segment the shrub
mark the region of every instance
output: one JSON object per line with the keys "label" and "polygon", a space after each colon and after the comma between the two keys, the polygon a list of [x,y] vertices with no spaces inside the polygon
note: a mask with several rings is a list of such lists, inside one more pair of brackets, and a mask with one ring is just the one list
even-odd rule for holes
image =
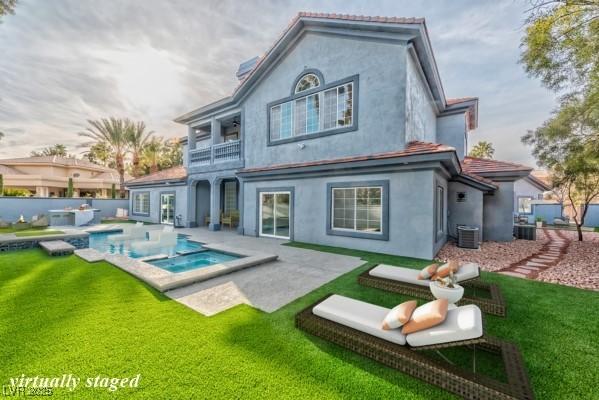
{"label": "shrub", "polygon": [[12,197],[27,197],[31,196],[31,192],[30,191],[26,189],[16,188],[5,188],[3,192],[4,197],[5,196]]}

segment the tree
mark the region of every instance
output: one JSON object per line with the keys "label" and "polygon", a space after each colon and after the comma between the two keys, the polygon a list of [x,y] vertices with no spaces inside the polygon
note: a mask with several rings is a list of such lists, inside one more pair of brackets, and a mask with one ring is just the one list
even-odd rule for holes
{"label": "tree", "polygon": [[68,178],[68,183],[66,197],[71,198],[73,197],[74,191],[73,182],[73,178],[71,177]]}
{"label": "tree", "polygon": [[534,131],[530,131],[522,138],[523,142],[533,146],[533,154],[537,159],[539,164],[546,167],[552,171],[554,185],[561,188],[575,213],[574,218],[578,230],[579,240],[583,240],[582,229],[588,206],[595,198],[599,197],[599,154],[596,147],[589,144],[588,135],[580,132],[599,132],[599,125],[596,120],[598,116],[588,113],[586,106],[579,100],[571,99],[558,110],[557,110],[550,119]]}
{"label": "tree", "polygon": [[92,145],[88,150],[84,152],[84,157],[88,159],[90,162],[105,166],[111,168],[115,168],[114,158],[111,152],[111,147],[104,142],[99,142]]}
{"label": "tree", "polygon": [[112,117],[98,120],[88,120],[89,127],[78,135],[92,139],[93,141],[87,144],[90,148],[93,144],[100,143],[105,143],[110,149],[120,181],[120,194],[123,198],[125,194],[124,176],[125,172],[125,158],[129,152],[128,129],[131,121]]}
{"label": "tree", "polygon": [[111,186],[111,198],[114,199],[116,198],[116,188],[114,183],[112,183]]}
{"label": "tree", "polygon": [[486,141],[480,141],[469,151],[469,156],[479,158],[488,159],[492,159],[495,151],[491,143]]}
{"label": "tree", "polygon": [[49,156],[72,157],[74,156],[68,154],[67,151],[66,146],[62,144],[54,144],[56,145],[44,148],[40,151],[33,151],[30,153],[31,157]]}
{"label": "tree", "polygon": [[575,91],[582,92],[588,91],[590,87],[599,83],[599,58],[595,55],[599,54],[599,0],[532,0],[529,16],[526,21],[528,25],[521,46],[523,50],[521,56],[521,61],[530,75],[540,78],[545,86],[556,91],[567,89],[571,93]]}
{"label": "tree", "polygon": [[160,169],[170,168],[175,166],[182,165],[183,161],[183,157],[181,144],[178,138],[173,138],[164,142],[162,153],[162,160],[160,164]]}
{"label": "tree", "polygon": [[145,146],[142,153],[142,162],[147,172],[152,173],[158,172],[163,148],[163,139],[159,137],[153,137]]}
{"label": "tree", "polygon": [[16,6],[17,2],[17,0],[0,0],[0,18],[4,15],[10,14],[14,14],[14,10]]}
{"label": "tree", "polygon": [[151,138],[154,133],[153,131],[146,132],[146,127],[144,122],[140,121],[138,122],[128,124],[128,142],[132,158],[132,166],[131,170],[134,177],[137,177],[141,175],[141,171],[140,166],[142,153],[144,148]]}
{"label": "tree", "polygon": [[3,196],[4,189],[3,182],[3,176],[4,175],[0,174],[0,196]]}

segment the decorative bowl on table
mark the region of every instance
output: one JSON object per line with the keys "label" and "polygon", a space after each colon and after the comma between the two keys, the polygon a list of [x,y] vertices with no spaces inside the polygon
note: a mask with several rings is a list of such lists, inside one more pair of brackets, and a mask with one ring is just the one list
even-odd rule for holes
{"label": "decorative bowl on table", "polygon": [[446,286],[442,286],[439,282],[435,281],[431,281],[429,285],[431,292],[436,299],[440,299],[442,298],[447,299],[449,304],[454,304],[461,300],[463,296],[464,292],[464,288],[458,284],[454,284],[452,288]]}

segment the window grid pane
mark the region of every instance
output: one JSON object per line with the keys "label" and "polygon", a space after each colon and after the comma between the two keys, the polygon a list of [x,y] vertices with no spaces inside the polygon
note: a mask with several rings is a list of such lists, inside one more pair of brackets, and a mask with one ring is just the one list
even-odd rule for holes
{"label": "window grid pane", "polygon": [[295,115],[294,125],[295,123],[294,130],[294,135],[297,136],[302,135],[306,133],[306,98],[302,98],[295,101],[295,110],[294,117]]}
{"label": "window grid pane", "polygon": [[291,137],[292,133],[292,125],[293,109],[292,102],[288,102],[281,105],[281,123],[280,138],[286,138]]}
{"label": "window grid pane", "polygon": [[382,187],[357,187],[355,188],[332,188],[332,202],[332,228],[376,233],[382,232]]}
{"label": "window grid pane", "polygon": [[270,130],[271,139],[275,140],[280,138],[281,118],[281,107],[279,106],[271,107]]}
{"label": "window grid pane", "polygon": [[336,119],[337,97],[336,89],[332,89],[324,92],[324,97],[323,120],[323,130],[331,129],[336,127]]}

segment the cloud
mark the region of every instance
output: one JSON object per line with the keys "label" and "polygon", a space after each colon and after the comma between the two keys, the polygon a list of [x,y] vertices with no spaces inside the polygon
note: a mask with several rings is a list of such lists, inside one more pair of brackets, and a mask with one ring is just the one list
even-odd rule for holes
{"label": "cloud", "polygon": [[33,149],[59,143],[66,144],[71,152],[80,152],[77,146],[85,140],[76,134],[86,128],[86,120],[109,116],[128,117],[146,121],[149,128],[166,137],[181,136],[186,133],[185,127],[171,121],[176,116],[229,95],[237,84],[235,72],[242,61],[264,53],[299,10],[372,15],[425,16],[447,97],[480,96],[480,128],[470,136],[470,141],[489,140],[495,144],[497,157],[528,163],[532,163],[529,150],[520,145],[519,138],[529,129],[540,125],[555,104],[555,98],[535,81],[527,77],[518,62],[524,5],[513,2],[474,2],[466,0],[394,1],[363,2],[351,0],[282,2],[271,0],[251,1],[139,0],[119,1],[65,0],[49,2],[18,2],[15,15],[6,16],[0,26],[0,130],[8,135],[0,144],[0,157],[26,155]]}

